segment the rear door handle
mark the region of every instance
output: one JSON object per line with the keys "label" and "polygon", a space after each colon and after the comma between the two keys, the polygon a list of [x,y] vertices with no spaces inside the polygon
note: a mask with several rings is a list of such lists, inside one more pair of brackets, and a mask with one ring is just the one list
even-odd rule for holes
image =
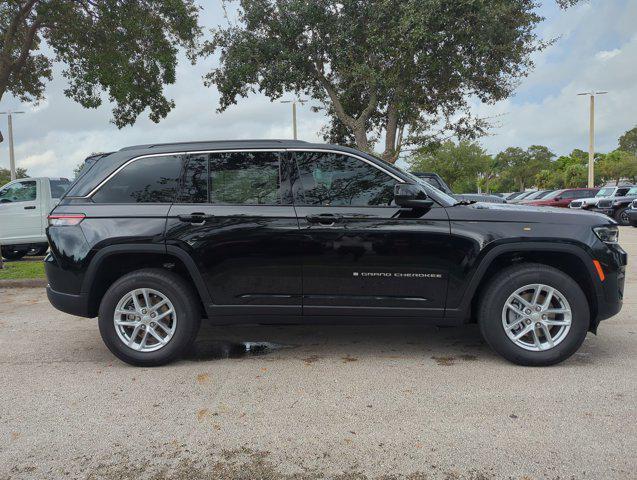
{"label": "rear door handle", "polygon": [[36,206],[25,206],[24,209],[27,210],[32,210],[36,209]]}
{"label": "rear door handle", "polygon": [[333,225],[342,221],[343,217],[339,214],[311,214],[306,216],[306,219],[309,223],[322,225],[329,226]]}
{"label": "rear door handle", "polygon": [[178,219],[183,222],[187,223],[191,223],[193,225],[203,225],[206,221],[206,220],[214,218],[214,215],[210,214],[206,214],[202,212],[194,212],[194,213],[182,215],[178,215]]}

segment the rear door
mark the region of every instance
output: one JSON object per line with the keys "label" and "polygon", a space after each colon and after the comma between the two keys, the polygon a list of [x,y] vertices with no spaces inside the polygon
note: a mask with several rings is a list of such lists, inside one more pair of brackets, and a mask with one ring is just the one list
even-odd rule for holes
{"label": "rear door", "polygon": [[38,191],[36,179],[25,179],[12,182],[8,184],[0,190],[0,238],[5,245],[9,245],[13,242],[27,243],[31,241],[38,241],[43,235],[41,220],[42,211],[41,200],[41,195]]}
{"label": "rear door", "polygon": [[214,315],[299,315],[301,311],[301,266],[299,254],[299,228],[290,194],[286,153],[282,150],[252,150],[197,153],[187,155],[180,196],[169,212],[166,234],[168,248],[179,248],[193,259],[212,300],[207,307]]}
{"label": "rear door", "polygon": [[303,240],[303,315],[404,316],[443,317],[449,269],[453,254],[451,247],[449,221],[445,209],[437,206],[420,213],[397,207],[393,201],[394,186],[400,179],[361,157],[338,151],[299,151],[293,152],[297,167],[291,176],[292,189]]}

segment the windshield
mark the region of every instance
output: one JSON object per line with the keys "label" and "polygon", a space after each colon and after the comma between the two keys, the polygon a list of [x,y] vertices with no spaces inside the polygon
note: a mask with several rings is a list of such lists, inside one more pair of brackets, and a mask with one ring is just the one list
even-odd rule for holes
{"label": "windshield", "polygon": [[631,187],[627,193],[626,192],[626,196],[637,196],[637,187]]}
{"label": "windshield", "polygon": [[563,193],[563,190],[559,190],[551,192],[550,192],[545,196],[542,198],[546,200],[555,198],[556,197],[560,194]]}
{"label": "windshield", "polygon": [[616,188],[612,187],[610,188],[603,188],[594,196],[599,197],[611,196]]}

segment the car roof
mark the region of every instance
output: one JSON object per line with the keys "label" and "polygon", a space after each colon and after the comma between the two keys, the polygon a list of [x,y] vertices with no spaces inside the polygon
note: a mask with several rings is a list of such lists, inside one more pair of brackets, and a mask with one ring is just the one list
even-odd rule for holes
{"label": "car roof", "polygon": [[136,145],[122,148],[120,151],[142,150],[166,150],[183,149],[187,151],[195,149],[207,150],[208,149],[240,149],[248,147],[253,148],[283,148],[306,147],[309,145],[317,145],[300,140],[290,140],[274,139],[270,140],[254,139],[248,139],[244,140],[226,140],[204,141],[175,142],[171,143],[160,143]]}

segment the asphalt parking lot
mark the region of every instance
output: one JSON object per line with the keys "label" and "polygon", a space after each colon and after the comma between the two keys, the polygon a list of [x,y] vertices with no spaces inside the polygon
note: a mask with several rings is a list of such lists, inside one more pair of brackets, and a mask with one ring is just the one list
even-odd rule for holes
{"label": "asphalt parking lot", "polygon": [[[194,350],[187,359],[162,368],[141,369],[128,366],[113,358],[101,341],[95,320],[70,317],[51,308],[42,289],[0,289],[0,479],[42,478],[175,479],[231,478],[250,479],[300,478],[373,479],[637,479],[637,267],[629,263],[624,308],[620,315],[601,324],[598,336],[589,335],[580,351],[566,363],[550,368],[523,368],[507,363],[488,350],[475,327],[445,329],[410,327],[284,327],[203,328]],[[622,244],[632,257],[637,256],[637,228],[622,228]]]}

